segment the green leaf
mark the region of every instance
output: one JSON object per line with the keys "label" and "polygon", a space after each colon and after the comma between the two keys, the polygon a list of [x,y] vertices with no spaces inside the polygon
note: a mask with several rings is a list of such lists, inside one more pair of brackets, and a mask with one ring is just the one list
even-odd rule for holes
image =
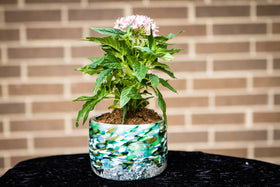
{"label": "green leaf", "polygon": [[96,98],[96,96],[81,96],[79,97],[72,101],[75,101],[73,102],[80,101],[84,101],[91,100]]}
{"label": "green leaf", "polygon": [[172,69],[166,64],[158,62],[154,62],[150,65],[153,66],[158,66],[164,68],[166,68],[170,70]]}
{"label": "green leaf", "polygon": [[92,68],[91,65],[87,65],[81,68],[77,68],[74,70],[79,71],[80,71],[84,73],[85,74],[93,75],[94,74],[99,73],[104,70],[103,69],[102,67],[94,68]]}
{"label": "green leaf", "polygon": [[131,99],[130,94],[132,90],[134,87],[135,86],[128,86],[130,87],[126,87],[122,90],[120,98],[120,107],[124,107],[130,100]]}
{"label": "green leaf", "polygon": [[169,71],[164,68],[156,66],[157,67],[151,68],[153,69],[161,71],[167,74],[171,77],[174,78],[176,78],[173,73],[174,72]]}
{"label": "green leaf", "polygon": [[168,82],[161,78],[159,78],[160,83],[165,87],[176,93],[178,92],[168,83]]}
{"label": "green leaf", "polygon": [[105,57],[89,57],[88,59],[92,61],[93,63],[89,66],[92,68],[96,68],[97,66],[98,65],[102,63],[104,61]]}
{"label": "green leaf", "polygon": [[94,87],[93,94],[95,94],[98,89],[103,82],[110,73],[111,73],[112,69],[107,69],[103,71],[99,74],[97,79],[96,80],[95,89]]}
{"label": "green leaf", "polygon": [[173,55],[172,55],[169,53],[165,53],[164,55],[159,58],[163,59],[165,61],[173,61],[174,58]]}
{"label": "green leaf", "polygon": [[124,124],[125,117],[127,112],[127,108],[126,104],[123,108],[123,113],[122,124]]}
{"label": "green leaf", "polygon": [[133,65],[133,69],[135,73],[135,75],[137,78],[140,83],[144,77],[145,78],[146,75],[148,71],[148,68],[146,66],[139,62],[135,62]]}
{"label": "green leaf", "polygon": [[149,79],[153,87],[156,88],[158,85],[160,81],[159,77],[153,74],[149,74]]}
{"label": "green leaf", "polygon": [[133,47],[136,48],[143,52],[152,53],[150,54],[155,54],[155,52],[148,47],[137,46]]}
{"label": "green leaf", "polygon": [[166,36],[168,39],[171,39],[176,36],[186,31],[183,30],[175,34],[171,33]]}
{"label": "green leaf", "polygon": [[107,36],[109,37],[86,37],[86,41],[91,41],[100,43],[104,45],[104,44],[109,46],[113,48],[122,54],[124,53],[124,49],[125,48],[121,47],[121,42],[117,40],[112,36]]}
{"label": "green leaf", "polygon": [[124,35],[125,33],[118,29],[108,28],[99,28],[91,27],[89,28],[99,33],[106,35],[113,35],[111,36],[120,35]]}
{"label": "green leaf", "polygon": [[155,91],[156,95],[157,95],[158,99],[157,101],[159,106],[163,113],[164,120],[167,122],[166,109],[166,104],[164,100],[162,95],[158,89],[156,87]]}
{"label": "green leaf", "polygon": [[104,67],[114,69],[122,69],[122,65],[119,63],[106,63],[102,65]]}
{"label": "green leaf", "polygon": [[104,87],[103,89],[99,90],[99,91],[96,95],[91,98],[93,98],[92,100],[88,100],[83,106],[82,108],[78,113],[78,115],[76,121],[76,127],[80,126],[79,125],[79,122],[80,118],[84,117],[83,121],[83,125],[85,123],[88,117],[89,112],[93,110],[97,103],[99,103],[106,95],[106,88]]}

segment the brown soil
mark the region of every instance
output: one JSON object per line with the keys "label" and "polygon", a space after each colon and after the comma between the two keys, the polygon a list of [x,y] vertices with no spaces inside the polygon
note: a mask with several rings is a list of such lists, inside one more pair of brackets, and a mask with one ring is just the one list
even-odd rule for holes
{"label": "brown soil", "polygon": [[[162,117],[158,115],[155,111],[150,109],[145,108],[141,110],[134,113],[130,112],[127,112],[126,115],[125,119],[124,124],[144,124],[153,123],[162,120]],[[124,109],[117,109],[115,110],[114,110],[110,113],[106,113],[97,118],[96,121],[99,122],[113,124],[122,124],[123,110]]]}

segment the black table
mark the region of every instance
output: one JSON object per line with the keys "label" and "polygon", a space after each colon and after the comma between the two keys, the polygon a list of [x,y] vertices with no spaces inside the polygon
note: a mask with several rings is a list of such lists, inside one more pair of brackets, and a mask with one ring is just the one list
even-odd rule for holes
{"label": "black table", "polygon": [[168,168],[160,175],[150,179],[135,181],[116,181],[108,180],[98,177],[92,172],[88,154],[61,155],[31,159],[19,163],[13,168],[7,171],[0,179],[0,186],[18,186],[22,185],[29,186],[120,186],[182,186],[267,186],[273,186],[280,185],[280,166],[274,164],[248,159],[196,152],[169,151],[168,156]]}

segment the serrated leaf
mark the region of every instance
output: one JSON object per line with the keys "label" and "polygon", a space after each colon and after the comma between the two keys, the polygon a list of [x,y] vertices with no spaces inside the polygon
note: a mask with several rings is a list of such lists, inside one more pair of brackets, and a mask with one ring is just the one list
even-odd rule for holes
{"label": "serrated leaf", "polygon": [[128,86],[130,87],[126,87],[122,90],[120,98],[120,107],[124,107],[130,100],[131,99],[130,94],[134,86]]}
{"label": "serrated leaf", "polygon": [[136,77],[137,77],[138,81],[141,82],[143,78],[145,78],[146,75],[148,71],[148,68],[146,66],[139,62],[135,62],[133,65],[133,69]]}
{"label": "serrated leaf", "polygon": [[104,70],[99,74],[97,80],[96,78],[96,82],[93,92],[94,95],[98,89],[103,82],[110,73],[111,73],[112,69],[108,69]]}
{"label": "serrated leaf", "polygon": [[91,27],[89,28],[99,33],[106,35],[110,35],[114,36],[119,34],[120,35],[124,35],[125,33],[118,29],[108,28],[99,28]]}
{"label": "serrated leaf", "polygon": [[153,74],[149,74],[149,79],[153,87],[156,88],[158,85],[160,81],[158,76],[157,76]]}
{"label": "serrated leaf", "polygon": [[102,63],[104,61],[105,57],[89,57],[88,59],[92,61],[93,63],[89,66],[92,68],[96,68],[97,66],[98,65]]}
{"label": "serrated leaf", "polygon": [[160,83],[165,87],[176,93],[178,92],[168,83],[168,82],[161,78],[159,78]]}

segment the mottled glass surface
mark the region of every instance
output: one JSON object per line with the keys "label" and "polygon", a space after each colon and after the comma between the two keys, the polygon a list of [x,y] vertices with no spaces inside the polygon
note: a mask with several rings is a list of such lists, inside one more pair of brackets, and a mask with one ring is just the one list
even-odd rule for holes
{"label": "mottled glass surface", "polygon": [[89,138],[89,150],[91,162],[91,167],[96,174],[101,177],[114,180],[136,180],[154,177],[164,171],[167,165],[167,127],[164,121],[162,121],[150,124],[134,125],[115,125],[96,122],[93,117],[90,121]]}

